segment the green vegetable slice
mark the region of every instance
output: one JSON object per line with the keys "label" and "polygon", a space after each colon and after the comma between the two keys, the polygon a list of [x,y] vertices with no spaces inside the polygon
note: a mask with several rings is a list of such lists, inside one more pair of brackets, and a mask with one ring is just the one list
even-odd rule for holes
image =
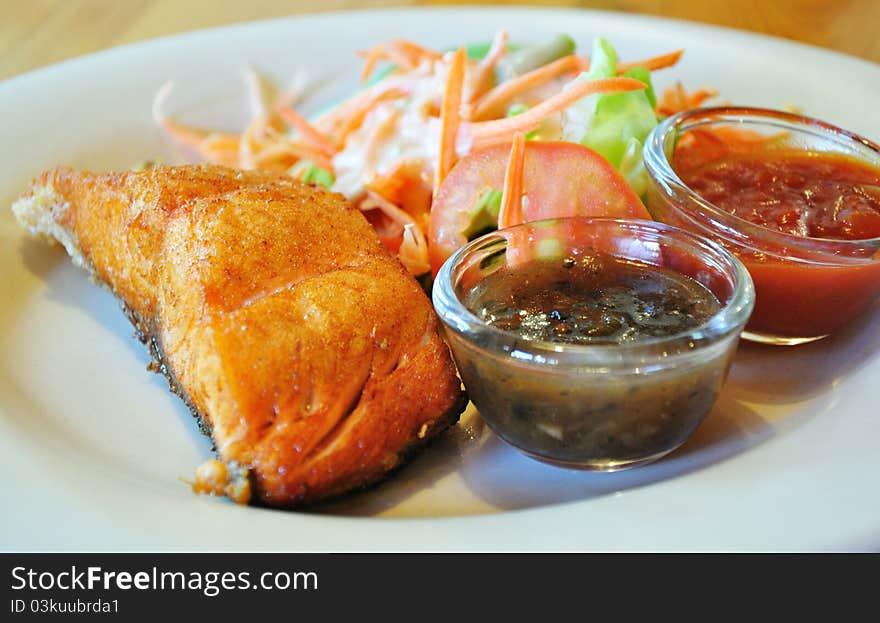
{"label": "green vegetable slice", "polygon": [[503,192],[496,189],[489,189],[483,193],[475,206],[471,215],[471,220],[468,226],[463,232],[468,241],[472,240],[484,234],[497,229],[498,216]]}
{"label": "green vegetable slice", "polygon": [[574,53],[576,46],[574,39],[566,34],[561,34],[545,44],[523,47],[507,55],[499,61],[496,71],[498,80],[502,81],[538,68],[560,58]]}
{"label": "green vegetable slice", "polygon": [[317,166],[309,160],[301,160],[288,170],[289,175],[309,184],[319,184],[330,190],[335,182],[335,178],[332,172]]}
{"label": "green vegetable slice", "polygon": [[[563,139],[578,142],[597,151],[619,170],[638,194],[643,194],[647,187],[647,175],[641,162],[644,140],[657,123],[657,117],[654,109],[656,100],[651,83],[649,71],[645,68],[633,68],[624,74],[643,82],[648,86],[647,90],[615,94],[599,94],[584,98],[565,111],[563,122]],[[575,80],[589,80],[612,77],[617,74],[617,53],[605,38],[596,38],[593,47],[590,69]]]}

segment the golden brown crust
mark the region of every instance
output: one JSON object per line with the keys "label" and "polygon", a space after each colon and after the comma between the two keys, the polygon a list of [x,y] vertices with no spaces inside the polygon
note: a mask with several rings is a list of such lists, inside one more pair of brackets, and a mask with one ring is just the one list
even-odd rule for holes
{"label": "golden brown crust", "polygon": [[287,179],[213,166],[157,168],[145,172],[95,175],[60,168],[43,174],[23,201],[46,195],[54,197],[53,219],[73,235],[86,261],[149,331],[190,405],[208,421],[221,459],[250,467],[256,496],[270,506],[292,506],[308,503],[374,482],[399,465],[405,455],[454,422],[464,406],[462,389],[430,304],[414,279],[386,252],[365,219],[340,196]]}

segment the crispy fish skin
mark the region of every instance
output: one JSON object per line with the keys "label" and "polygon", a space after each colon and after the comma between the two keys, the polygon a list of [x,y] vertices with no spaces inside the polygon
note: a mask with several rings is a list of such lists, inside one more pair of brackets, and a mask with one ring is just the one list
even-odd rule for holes
{"label": "crispy fish skin", "polygon": [[409,454],[457,420],[466,401],[446,344],[441,340],[432,306],[413,277],[387,253],[365,218],[339,195],[286,178],[205,165],[100,175],[59,168],[43,173],[12,207],[20,223],[34,234],[63,243],[73,259],[120,298],[143,334],[151,339],[170,377],[209,426],[221,460],[248,468],[254,492],[263,504],[282,507],[303,505],[369,485],[400,465]]}

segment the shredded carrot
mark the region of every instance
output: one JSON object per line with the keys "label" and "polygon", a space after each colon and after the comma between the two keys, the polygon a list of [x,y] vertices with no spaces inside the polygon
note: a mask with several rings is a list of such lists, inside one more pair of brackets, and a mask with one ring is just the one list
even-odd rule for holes
{"label": "shredded carrot", "polygon": [[214,133],[196,128],[180,123],[173,119],[167,117],[162,111],[163,104],[170,94],[174,84],[169,81],[161,86],[155,95],[152,107],[152,115],[155,123],[178,141],[192,149],[200,151],[203,141]]}
{"label": "shredded carrot", "polygon": [[395,87],[390,89],[382,89],[374,91],[366,91],[343,104],[338,108],[316,121],[314,125],[319,129],[324,128],[324,134],[332,137],[334,141],[334,147],[341,149],[345,144],[348,135],[362,125],[368,113],[381,102],[405,97],[409,93],[404,89]]}
{"label": "shredded carrot", "polygon": [[[504,82],[488,93],[478,102],[472,118],[478,120],[492,119],[505,113],[503,108],[515,98],[539,86],[570,73],[587,71],[590,66],[588,59],[575,55],[569,55],[517,77]],[[683,53],[683,49],[674,52],[634,62],[620,63],[618,67],[618,74],[635,67],[644,67],[652,71],[669,67],[677,63]]]}
{"label": "shredded carrot", "polygon": [[[487,149],[501,145],[508,146],[510,145],[512,138],[512,134],[500,134],[476,139],[478,140],[471,139],[470,151]],[[464,125],[462,131],[459,136],[463,140],[467,140],[466,127]]]}
{"label": "shredded carrot", "polygon": [[381,83],[359,92],[339,105],[323,114],[314,121],[313,126],[329,135],[332,129],[344,123],[353,116],[357,115],[359,111],[369,110],[375,103],[384,99],[391,99],[407,95],[408,91],[399,87],[388,88]]}
{"label": "shredded carrot", "polygon": [[207,162],[214,164],[235,168],[239,168],[238,151],[224,151],[207,149],[203,151],[203,156]]}
{"label": "shredded carrot", "polygon": [[388,61],[405,71],[411,70],[424,60],[438,60],[442,58],[441,54],[407,40],[399,39],[381,44],[368,51],[361,51],[356,54],[366,59],[361,75],[361,81],[366,81],[372,74],[378,61],[383,59]]}
{"label": "shredded carrot", "polygon": [[431,267],[428,254],[428,245],[423,231],[416,224],[406,224],[404,227],[403,238],[398,252],[398,256],[401,262],[413,275],[421,275],[430,271]]}
{"label": "shredded carrot", "polygon": [[397,44],[397,42],[392,42],[384,46],[383,53],[384,58],[402,70],[411,70],[418,64],[416,59],[408,51]]}
{"label": "shredded carrot", "polygon": [[517,132],[514,136],[506,169],[500,207],[498,217],[498,229],[506,228],[523,222],[522,206],[523,194],[523,178],[525,147],[524,132]]}
{"label": "shredded carrot", "polygon": [[681,83],[677,82],[675,87],[671,87],[665,90],[657,106],[657,111],[665,115],[670,115],[687,109],[687,96]]}
{"label": "shredded carrot", "polygon": [[360,77],[362,82],[368,80],[380,60],[385,60],[396,66],[398,70],[408,71],[414,67],[414,61],[411,55],[394,41],[390,41],[379,45],[368,51],[360,51],[355,54],[364,58],[364,66]]}
{"label": "shredded carrot", "polygon": [[506,30],[500,30],[494,38],[491,46],[486,56],[476,67],[474,76],[471,82],[471,91],[469,99],[469,104],[474,104],[479,97],[483,95],[490,86],[492,82],[494,69],[499,61],[507,51],[508,38],[508,34]]}
{"label": "shredded carrot", "polygon": [[260,142],[266,123],[266,117],[262,116],[254,119],[248,126],[242,134],[239,144],[239,154],[240,166],[245,169],[255,169],[257,166],[254,158],[256,153],[260,150],[261,146]]}
{"label": "shredded carrot", "polygon": [[397,163],[397,165],[393,166],[387,174],[381,175],[375,175],[365,185],[366,189],[384,197],[391,198],[395,198],[403,184],[403,180],[401,174],[403,163]]}
{"label": "shredded carrot", "polygon": [[307,120],[290,106],[284,106],[278,109],[278,114],[291,126],[298,130],[303,136],[307,140],[326,155],[331,158],[337,151],[333,145],[331,140],[318,130]]}
{"label": "shredded carrot", "polygon": [[642,67],[654,71],[670,67],[676,64],[684,53],[684,49],[638,61],[619,63],[617,67],[618,73],[622,73],[636,67]]}
{"label": "shredded carrot", "polygon": [[309,160],[315,165],[329,171],[333,171],[333,167],[332,160],[323,153],[315,149],[312,145],[285,138],[280,138],[275,141],[273,145],[264,147],[259,153],[259,158],[273,158],[272,154],[281,155],[288,154],[296,159]]}
{"label": "shredded carrot", "polygon": [[239,137],[235,135],[219,133],[212,133],[203,140],[199,146],[200,153],[210,162],[217,164],[222,164],[228,166],[238,166]]}
{"label": "shredded carrot", "polygon": [[375,192],[368,190],[367,193],[370,201],[362,203],[362,209],[379,209],[394,221],[402,225],[415,224],[415,220],[407,213],[394,204]]}
{"label": "shredded carrot", "polygon": [[272,145],[253,154],[252,157],[253,168],[280,170],[287,170],[301,158],[285,145]]}
{"label": "shredded carrot", "polygon": [[679,112],[699,107],[707,100],[717,95],[716,91],[709,89],[700,89],[688,94],[682,85],[679,81],[675,86],[665,90],[657,105],[657,112],[664,116],[670,116]]}
{"label": "shredded carrot", "polygon": [[424,58],[432,60],[439,60],[444,56],[439,52],[435,51],[408,40],[404,39],[400,39],[395,41],[397,45],[415,57]]}
{"label": "shredded carrot", "polygon": [[403,226],[387,217],[381,210],[361,207],[368,199],[365,199],[360,202],[355,202],[368,222],[372,227],[380,239],[384,247],[393,254],[397,254],[399,250],[402,240]]}
{"label": "shredded carrot", "polygon": [[432,187],[430,181],[430,172],[426,171],[423,163],[410,159],[400,159],[393,164],[380,174],[375,175],[365,184],[365,188],[380,195],[409,214],[424,231],[429,231],[432,196]]}
{"label": "shredded carrot", "polygon": [[568,74],[583,71],[589,65],[585,58],[575,55],[569,55],[512,79],[505,81],[484,95],[476,104],[472,118],[476,121],[495,118],[503,115],[505,107],[515,98],[537,87]]}
{"label": "shredded carrot", "polygon": [[392,109],[386,118],[377,123],[366,140],[363,148],[364,152],[363,158],[367,166],[364,172],[366,177],[373,177],[375,173],[373,166],[373,162],[382,140],[392,133],[396,126],[397,120],[400,114],[399,109]]}
{"label": "shredded carrot", "polygon": [[[360,203],[360,210],[378,209],[393,222],[403,226],[402,239],[397,249],[398,257],[407,269],[414,275],[420,275],[430,270],[430,263],[428,257],[428,247],[424,232],[412,216],[381,195],[371,190],[367,190],[367,198]],[[385,241],[387,247],[391,241]]]}
{"label": "shredded carrot", "polygon": [[676,85],[675,90],[675,96],[679,106],[683,109],[687,107],[688,99],[687,94],[680,80]]}
{"label": "shredded carrot", "polygon": [[201,147],[205,149],[235,150],[238,149],[239,136],[234,134],[221,133],[217,132],[213,132],[205,138]]}
{"label": "shredded carrot", "polygon": [[690,93],[689,98],[689,102],[692,106],[697,107],[703,104],[705,101],[718,95],[717,91],[713,89],[700,89]]}
{"label": "shredded carrot", "polygon": [[405,161],[398,161],[389,168],[388,172],[380,175],[375,175],[364,187],[398,204],[396,198],[404,184],[404,171],[408,163]]}
{"label": "shredded carrot", "polygon": [[510,136],[516,132],[527,132],[535,129],[542,120],[553,113],[561,111],[584,97],[597,93],[617,93],[645,89],[646,85],[640,81],[629,78],[609,78],[573,83],[567,88],[523,113],[512,117],[467,124],[466,129],[475,144],[482,141],[491,140],[500,136]]}
{"label": "shredded carrot", "polygon": [[211,163],[235,168],[238,167],[238,151],[227,151],[221,150],[203,149],[203,156],[207,162]]}
{"label": "shredded carrot", "polygon": [[181,124],[171,119],[163,118],[160,123],[161,127],[173,137],[187,147],[196,151],[204,158],[210,162],[230,166],[239,166],[238,152],[239,148],[239,136],[201,130]]}
{"label": "shredded carrot", "polygon": [[367,81],[372,74],[377,64],[382,58],[384,52],[378,47],[376,47],[368,51],[360,51],[355,54],[364,58],[364,64],[360,76],[361,83]]}
{"label": "shredded carrot", "polygon": [[435,194],[454,163],[456,156],[455,149],[458,132],[461,122],[461,108],[464,76],[466,57],[466,51],[464,47],[459,47],[453,58],[445,87],[441,113],[440,150],[436,166],[434,180],[434,188]]}
{"label": "shredded carrot", "polygon": [[179,123],[171,119],[163,118],[158,122],[162,128],[181,143],[193,149],[199,150],[202,142],[209,136],[209,132],[190,127]]}

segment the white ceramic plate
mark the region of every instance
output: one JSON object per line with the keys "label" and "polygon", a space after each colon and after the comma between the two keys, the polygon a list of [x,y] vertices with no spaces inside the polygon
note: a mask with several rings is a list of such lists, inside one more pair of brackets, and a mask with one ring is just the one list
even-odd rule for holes
{"label": "white ceramic plate", "polygon": [[182,157],[150,122],[150,99],[168,78],[177,82],[168,111],[189,122],[236,129],[248,114],[240,73],[247,62],[283,83],[301,66],[313,77],[315,108],[354,88],[359,67],[352,52],[400,35],[437,47],[487,40],[502,25],[519,41],[539,41],[559,32],[571,33],[585,50],[595,34],[608,36],[628,60],[686,47],[681,65],[656,75],[661,89],[679,79],[691,87],[714,86],[729,102],[777,107],[796,104],[809,114],[879,138],[880,67],[831,52],[748,34],[678,22],[590,11],[453,9],[317,15],[193,33],[117,49],[45,69],[0,84],[0,118],[4,119],[0,177],[0,390],[0,464],[4,478],[0,539],[3,549],[244,550],[760,550],[880,548],[880,439],[877,400],[880,377],[880,313],[821,343],[788,349],[742,345],[727,385],[710,417],[682,449],[655,465],[617,474],[590,474],[548,467],[523,457],[489,433],[473,413],[397,475],[377,488],[305,514],[235,506],[225,500],[193,496],[181,480],[210,455],[210,444],[161,377],[145,372],[148,357],[113,299],[71,266],[63,252],[23,238],[7,207],[34,174],[57,163],[102,169],[124,168],[157,155],[174,162]]}

